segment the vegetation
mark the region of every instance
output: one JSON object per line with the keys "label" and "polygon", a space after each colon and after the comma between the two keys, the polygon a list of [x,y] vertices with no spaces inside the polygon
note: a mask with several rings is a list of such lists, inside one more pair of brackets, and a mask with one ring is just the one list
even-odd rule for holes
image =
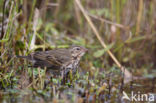
{"label": "vegetation", "polygon": [[[129,101],[122,99],[123,91],[131,95],[131,91],[142,93],[156,93],[156,37],[155,39],[156,33],[156,4],[155,0],[80,0],[5,0],[0,0],[0,76],[0,102],[4,103],[21,102],[33,102],[31,103],[39,102],[43,103],[47,102],[62,103],[74,102],[79,103],[88,102],[97,103],[102,102],[107,102],[111,103],[115,102],[124,103]],[[72,45],[80,45],[89,49],[88,53],[82,58],[79,69],[76,75],[69,74],[68,82],[64,85],[59,84],[61,80],[60,77],[47,79],[46,69],[36,68],[29,67],[31,64],[26,60],[16,58],[16,55],[27,55],[34,51],[41,51],[50,50],[56,48],[66,48]]]}

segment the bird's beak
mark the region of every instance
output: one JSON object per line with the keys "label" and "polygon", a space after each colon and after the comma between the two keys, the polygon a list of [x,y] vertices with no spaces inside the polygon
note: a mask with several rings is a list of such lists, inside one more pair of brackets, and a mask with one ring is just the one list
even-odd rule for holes
{"label": "bird's beak", "polygon": [[84,47],[84,51],[87,52],[89,50],[85,48]]}

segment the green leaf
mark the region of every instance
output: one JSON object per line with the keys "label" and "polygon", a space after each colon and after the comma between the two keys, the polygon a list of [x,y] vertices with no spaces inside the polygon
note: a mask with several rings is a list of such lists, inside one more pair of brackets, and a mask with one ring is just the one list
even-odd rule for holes
{"label": "green leaf", "polygon": [[94,52],[93,56],[98,58],[99,57],[100,57],[108,50],[112,48],[114,44],[111,44],[106,47],[108,48],[98,50],[95,52]]}
{"label": "green leaf", "polygon": [[104,53],[105,50],[103,48],[102,50],[98,50],[95,52],[94,52],[93,56],[99,58],[97,57],[101,57]]}
{"label": "green leaf", "polygon": [[135,37],[127,40],[126,43],[132,43],[137,41],[142,40],[146,38],[146,36],[138,36],[140,37]]}
{"label": "green leaf", "polygon": [[0,40],[0,42],[6,42],[10,39],[6,38],[8,39],[4,39]]}

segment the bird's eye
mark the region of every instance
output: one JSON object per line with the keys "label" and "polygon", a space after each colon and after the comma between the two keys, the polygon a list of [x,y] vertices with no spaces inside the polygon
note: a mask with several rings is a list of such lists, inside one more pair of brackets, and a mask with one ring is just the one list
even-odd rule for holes
{"label": "bird's eye", "polygon": [[80,48],[76,48],[76,50],[80,50]]}

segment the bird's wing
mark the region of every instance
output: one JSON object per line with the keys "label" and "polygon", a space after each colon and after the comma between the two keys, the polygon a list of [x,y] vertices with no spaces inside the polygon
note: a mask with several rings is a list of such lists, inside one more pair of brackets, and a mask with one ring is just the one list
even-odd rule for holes
{"label": "bird's wing", "polygon": [[[61,65],[71,60],[71,55],[68,50],[65,49],[59,49],[59,50],[51,50],[51,51],[47,51],[47,54],[50,54],[47,56],[47,60],[49,60],[49,61],[53,62],[53,59],[56,63]],[[51,54],[51,55],[50,55]]]}
{"label": "bird's wing", "polygon": [[71,56],[69,52],[63,49],[58,49],[60,50],[52,50],[48,51],[36,52],[32,53],[31,57],[35,60],[37,61],[38,60],[46,62],[52,65],[60,66],[66,62],[70,61],[71,60]]}

